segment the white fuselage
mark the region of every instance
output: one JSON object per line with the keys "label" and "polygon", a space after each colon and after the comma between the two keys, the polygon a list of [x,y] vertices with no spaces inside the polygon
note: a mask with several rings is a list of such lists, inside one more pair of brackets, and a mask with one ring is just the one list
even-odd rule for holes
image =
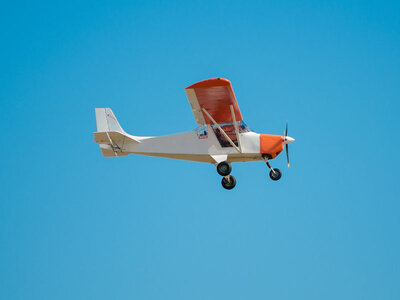
{"label": "white fuselage", "polygon": [[121,150],[124,153],[128,153],[177,159],[204,162],[215,163],[215,157],[226,155],[227,162],[240,162],[262,160],[260,152],[260,135],[254,132],[247,132],[239,134],[241,148],[241,152],[232,147],[222,147],[210,125],[208,125],[207,136],[200,137],[195,130],[187,132],[155,137],[133,137],[139,142],[134,142],[128,141],[122,145]]}

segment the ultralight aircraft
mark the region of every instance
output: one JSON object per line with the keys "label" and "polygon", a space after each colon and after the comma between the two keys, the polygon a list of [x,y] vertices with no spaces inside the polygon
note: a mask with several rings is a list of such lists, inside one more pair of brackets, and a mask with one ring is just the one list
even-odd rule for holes
{"label": "ultralight aircraft", "polygon": [[295,140],[288,136],[288,128],[287,124],[283,135],[259,134],[253,131],[244,121],[234,94],[230,81],[222,78],[213,78],[198,82],[185,88],[186,94],[196,121],[199,126],[192,131],[163,136],[151,137],[133,136],[124,131],[110,108],[95,108],[97,132],[94,132],[94,141],[98,143],[104,157],[123,156],[134,154],[209,163],[214,164],[218,172],[222,177],[222,186],[229,190],[236,186],[236,178],[230,174],[232,169],[231,163],[264,160],[270,170],[269,175],[271,179],[275,181],[280,179],[282,174],[279,169],[271,167],[269,161],[277,157],[282,152],[285,145],[288,167],[289,163],[288,145]]}

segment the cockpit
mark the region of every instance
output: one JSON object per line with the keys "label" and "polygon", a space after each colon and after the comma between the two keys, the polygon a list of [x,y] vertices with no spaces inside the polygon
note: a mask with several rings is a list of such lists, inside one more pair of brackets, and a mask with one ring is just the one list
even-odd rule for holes
{"label": "cockpit", "polygon": [[[219,127],[214,124],[210,125],[222,148],[223,147],[232,147],[232,145],[226,137],[225,133],[233,143],[238,146],[237,136],[236,135],[234,123],[230,122],[228,123],[219,123]],[[195,129],[199,139],[204,139],[208,138],[208,130],[207,125],[201,125]],[[254,131],[243,121],[238,122],[238,127],[239,133],[245,133]],[[221,128],[225,132],[223,133],[221,132]]]}

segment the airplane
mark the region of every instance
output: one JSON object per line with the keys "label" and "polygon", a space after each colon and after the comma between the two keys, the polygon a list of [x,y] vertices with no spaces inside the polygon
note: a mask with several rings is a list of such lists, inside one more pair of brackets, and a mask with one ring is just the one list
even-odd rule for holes
{"label": "airplane", "polygon": [[288,166],[289,168],[289,159],[288,144],[293,142],[294,138],[288,136],[288,125],[286,121],[286,128],[283,135],[259,134],[253,131],[244,121],[231,85],[229,80],[222,78],[211,78],[189,85],[185,90],[188,99],[198,127],[192,131],[168,135],[153,137],[133,136],[124,131],[110,108],[95,108],[97,130],[94,134],[94,141],[98,143],[104,157],[115,157],[133,154],[209,163],[215,165],[218,173],[222,178],[222,186],[229,191],[236,186],[236,178],[230,174],[232,170],[231,163],[237,162],[264,161],[270,170],[269,175],[272,180],[276,181],[281,178],[282,172],[277,168],[273,168],[268,161],[276,158],[282,151],[285,146]]}

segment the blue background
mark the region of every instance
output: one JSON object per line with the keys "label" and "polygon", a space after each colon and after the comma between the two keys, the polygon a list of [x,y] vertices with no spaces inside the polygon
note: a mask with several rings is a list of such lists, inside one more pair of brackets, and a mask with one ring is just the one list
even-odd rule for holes
{"label": "blue background", "polygon": [[[400,6],[398,1],[221,1],[215,2],[131,1],[10,1],[2,4],[1,16],[0,81],[1,118],[0,179],[0,294],[2,299],[400,299],[400,209],[398,193],[399,144]],[[220,177],[212,165],[138,156],[105,159],[91,137],[95,129],[94,107],[111,107],[125,130],[133,135],[161,135],[190,130],[197,127],[183,88],[191,84],[210,77],[223,77],[231,80],[245,121],[257,132],[280,134],[289,119],[289,135],[297,139],[290,147],[291,167],[286,169],[284,155],[273,161],[273,166],[284,170],[280,182],[271,182],[264,162],[233,164],[233,174],[239,180],[235,190],[227,191],[220,186]]]}

